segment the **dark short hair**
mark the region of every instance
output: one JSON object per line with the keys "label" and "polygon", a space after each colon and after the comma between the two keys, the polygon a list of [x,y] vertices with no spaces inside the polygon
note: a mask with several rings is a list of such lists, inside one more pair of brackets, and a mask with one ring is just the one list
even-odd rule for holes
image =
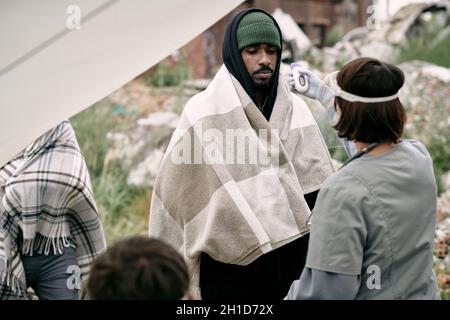
{"label": "dark short hair", "polygon": [[150,299],[167,300],[177,300],[182,298],[188,290],[189,280],[187,267],[181,255],[174,249],[160,240],[144,237],[134,237],[118,243],[110,248],[93,263],[87,286],[87,292],[90,299],[103,300]]}
{"label": "dark short hair", "polygon": [[[402,105],[398,98],[391,101],[374,103],[352,102],[347,101],[340,97],[336,97],[335,102],[341,109],[341,114],[337,124],[333,127],[337,130],[339,137],[344,137],[348,139],[366,143],[383,142],[388,142],[397,143],[403,134],[406,118],[406,114]],[[382,97],[394,95],[404,85],[404,74],[399,68],[391,64],[384,63],[376,59],[368,58],[360,58],[347,63],[337,75],[337,82],[341,89],[353,94],[364,97]]]}

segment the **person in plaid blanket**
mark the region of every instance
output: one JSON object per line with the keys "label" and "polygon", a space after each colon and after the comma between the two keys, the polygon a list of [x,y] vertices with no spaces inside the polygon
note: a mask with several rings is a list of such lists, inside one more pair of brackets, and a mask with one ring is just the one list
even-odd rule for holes
{"label": "person in plaid blanket", "polygon": [[83,285],[87,280],[89,269],[95,258],[106,250],[106,243],[93,194],[89,174],[73,129],[68,121],[64,121],[41,136],[0,169],[0,299],[30,299],[27,290],[31,287],[40,299],[78,299]]}

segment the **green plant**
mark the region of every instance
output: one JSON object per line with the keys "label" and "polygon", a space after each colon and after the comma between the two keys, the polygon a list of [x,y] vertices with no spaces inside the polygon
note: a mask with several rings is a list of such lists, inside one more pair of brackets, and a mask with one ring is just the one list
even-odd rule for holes
{"label": "green plant", "polygon": [[75,130],[79,144],[89,170],[94,194],[108,244],[112,244],[121,239],[134,235],[145,234],[147,230],[147,218],[149,210],[149,201],[151,190],[140,188],[133,188],[127,185],[127,173],[118,160],[109,162],[107,167],[103,164],[109,148],[106,137],[108,132],[129,126],[129,119],[114,114],[114,108],[106,98],[101,102],[80,113],[70,120]]}
{"label": "green plant", "polygon": [[442,175],[450,170],[450,141],[448,129],[447,130],[443,130],[438,130],[432,135],[427,143],[427,147],[433,160],[433,164],[439,193],[444,192],[444,187],[442,184]]}
{"label": "green plant", "polygon": [[146,222],[149,210],[149,206],[145,207],[141,203],[146,203],[151,191],[145,189],[129,187],[126,182],[127,175],[117,160],[109,165],[102,175],[93,179],[93,187],[101,215],[102,223],[108,243],[114,243],[120,240],[133,235],[142,235],[146,233],[148,224]]}
{"label": "green plant", "polygon": [[447,160],[450,159],[450,129],[447,121],[448,115],[446,97],[438,98],[435,95],[433,100],[427,100],[423,103],[433,104],[432,108],[430,105],[422,110],[418,111],[412,110],[411,106],[407,104],[405,105],[408,115],[411,119],[412,126],[405,130],[405,138],[417,139],[425,144],[433,160],[433,165],[439,193],[443,192],[442,175],[450,170],[450,162]]}
{"label": "green plant", "polygon": [[103,171],[103,162],[108,149],[108,145],[106,139],[106,135],[114,126],[114,120],[109,109],[103,101],[88,108],[71,119],[77,138],[79,144],[85,158],[91,177],[95,177],[101,175]]}
{"label": "green plant", "polygon": [[343,36],[341,28],[337,25],[335,25],[327,32],[325,37],[324,44],[325,46],[330,47],[334,46],[342,37]]}
{"label": "green plant", "polygon": [[447,28],[443,31],[440,30],[436,31],[429,31],[423,32],[416,37],[413,37],[407,41],[406,45],[400,48],[395,59],[394,59],[397,64],[414,60],[421,60],[426,61],[449,68],[450,66],[450,29]]}
{"label": "green plant", "polygon": [[178,61],[172,65],[168,63],[168,60],[166,60],[157,65],[156,70],[150,77],[147,81],[148,84],[155,87],[178,86],[185,80],[191,78],[191,71],[186,61],[186,58],[182,55]]}

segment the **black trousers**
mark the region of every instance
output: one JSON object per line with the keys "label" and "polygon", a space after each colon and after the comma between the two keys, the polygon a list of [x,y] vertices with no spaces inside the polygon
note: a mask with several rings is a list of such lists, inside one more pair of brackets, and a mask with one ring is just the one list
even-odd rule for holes
{"label": "black trousers", "polygon": [[202,252],[200,264],[200,286],[202,299],[207,300],[225,300],[229,299],[244,300],[282,300],[286,295],[293,281],[299,279],[305,264],[308,246],[309,235],[306,235],[286,245],[260,257],[258,259],[246,266],[241,266],[222,263],[213,259],[208,255]]}
{"label": "black trousers", "polygon": [[[309,235],[306,235],[260,257],[253,262],[246,266],[241,266],[223,263],[215,260],[205,253],[201,253],[200,264],[200,286],[202,299],[207,300],[227,300],[231,299],[240,300],[282,300],[286,295],[293,281],[299,279],[305,265],[308,247]],[[305,195],[305,199],[310,209],[314,207],[318,191]]]}

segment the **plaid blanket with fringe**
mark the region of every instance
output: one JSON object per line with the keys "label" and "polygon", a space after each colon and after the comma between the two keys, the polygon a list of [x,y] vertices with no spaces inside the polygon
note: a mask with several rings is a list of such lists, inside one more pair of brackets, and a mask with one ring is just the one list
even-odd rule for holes
{"label": "plaid blanket with fringe", "polygon": [[0,299],[27,299],[27,290],[26,279],[21,259],[22,255],[30,256],[38,254],[51,255],[61,254],[64,247],[72,246],[76,249],[77,261],[81,270],[82,282],[86,282],[90,266],[95,258],[106,250],[106,243],[92,191],[89,174],[83,157],[80,151],[73,128],[68,121],[64,121],[40,137],[4,166],[0,170]]}
{"label": "plaid blanket with fringe", "polygon": [[[262,255],[286,244],[310,232],[307,222],[310,212],[303,195],[318,190],[325,179],[334,171],[328,150],[313,116],[303,100],[290,92],[284,79],[280,78],[275,105],[269,123],[265,118],[237,80],[222,66],[206,90],[191,98],[186,106],[166,152],[154,185],[150,213],[149,235],[159,238],[177,248],[184,257],[191,271],[193,290],[198,284],[199,256],[202,251],[221,262],[240,265],[247,265]],[[230,136],[236,139],[227,140]]]}

